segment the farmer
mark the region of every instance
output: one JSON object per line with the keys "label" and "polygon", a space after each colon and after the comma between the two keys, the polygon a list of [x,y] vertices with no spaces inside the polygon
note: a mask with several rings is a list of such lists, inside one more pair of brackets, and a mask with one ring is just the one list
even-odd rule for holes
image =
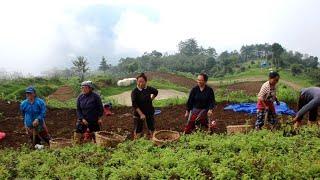
{"label": "farmer", "polygon": [[[101,118],[103,114],[104,111],[101,99],[99,95],[94,92],[93,93],[94,88],[93,83],[90,81],[85,81],[81,83],[81,87],[82,93],[78,96],[77,101],[77,115],[78,119],[76,125],[76,141],[80,141],[81,138],[84,138],[84,140],[89,140],[94,139],[94,137],[93,132],[100,131],[101,129],[102,122]],[[89,138],[85,136],[88,134]],[[85,137],[82,137],[84,133]]]}
{"label": "farmer", "polygon": [[132,105],[134,113],[134,118],[133,116],[134,124],[134,137],[135,139],[141,137],[143,129],[144,123],[145,120],[148,128],[148,137],[152,137],[155,127],[154,116],[155,110],[153,106],[152,102],[158,94],[158,90],[152,87],[148,86],[147,85],[147,78],[144,73],[142,73],[136,78],[137,82],[137,87],[132,91],[131,95]]}
{"label": "farmer", "polygon": [[317,123],[318,107],[319,105],[320,107],[320,88],[318,87],[311,87],[309,88],[305,88],[301,90],[298,104],[299,110],[293,120],[294,123],[295,121],[294,127],[297,128],[301,125],[301,121],[302,121],[304,115],[308,112],[309,112],[309,117],[308,124],[313,124]]}
{"label": "farmer", "polygon": [[198,75],[197,80],[197,86],[196,86],[191,90],[187,103],[186,107],[187,109],[185,113],[185,117],[188,118],[188,122],[184,130],[185,133],[188,134],[192,132],[195,128],[196,123],[200,123],[204,127],[208,128],[208,117],[212,117],[213,111],[215,104],[215,97],[213,89],[206,84],[208,80],[208,76],[204,73],[202,73]]}
{"label": "farmer", "polygon": [[280,79],[280,75],[276,72],[272,70],[269,74],[269,80],[263,84],[258,94],[257,111],[257,119],[255,124],[256,130],[260,130],[264,124],[264,122],[267,112],[267,119],[270,124],[274,125],[277,123],[276,114],[274,104],[275,100],[278,105],[279,103],[278,99],[277,101],[276,92],[276,85]]}
{"label": "farmer", "polygon": [[25,100],[21,102],[20,107],[21,112],[22,112],[24,123],[25,129],[26,127],[26,133],[31,136],[29,137],[31,138],[34,145],[39,144],[40,144],[42,140],[49,144],[50,137],[48,133],[48,130],[45,124],[46,106],[45,102],[36,95],[36,91],[34,87],[30,86],[25,90],[26,98]]}

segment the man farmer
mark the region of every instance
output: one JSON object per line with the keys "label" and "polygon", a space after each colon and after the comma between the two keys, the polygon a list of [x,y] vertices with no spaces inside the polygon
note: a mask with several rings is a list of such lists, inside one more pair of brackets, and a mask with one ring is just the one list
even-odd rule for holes
{"label": "man farmer", "polygon": [[303,118],[304,115],[308,112],[309,112],[309,119],[308,124],[313,124],[317,123],[318,107],[319,105],[320,107],[320,88],[318,87],[312,87],[308,88],[305,88],[300,91],[300,95],[298,105],[299,110],[293,120],[294,124],[294,127],[297,128],[300,126],[301,126],[301,122]]}
{"label": "man farmer", "polygon": [[26,133],[29,135],[35,145],[40,144],[41,140],[42,140],[49,144],[50,137],[48,133],[48,130],[45,124],[46,106],[45,102],[36,95],[36,91],[34,87],[30,86],[25,91],[26,95],[26,99],[20,104],[20,109],[22,113],[24,122],[24,125],[26,129]]}
{"label": "man farmer", "polygon": [[[88,133],[92,135],[94,135],[92,133],[96,132],[101,130],[102,121],[101,118],[103,115],[103,111],[104,113],[103,105],[100,96],[94,92],[93,93],[94,88],[93,83],[90,81],[85,81],[81,83],[81,87],[82,93],[78,96],[77,103],[77,115],[78,119],[76,125],[76,141],[79,141],[84,133]],[[91,136],[89,137],[84,137],[86,141],[87,140],[92,140],[90,139],[95,137]]]}

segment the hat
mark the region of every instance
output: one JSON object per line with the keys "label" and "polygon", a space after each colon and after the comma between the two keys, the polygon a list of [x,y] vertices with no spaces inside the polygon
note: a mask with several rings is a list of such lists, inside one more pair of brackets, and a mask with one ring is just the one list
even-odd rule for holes
{"label": "hat", "polygon": [[36,91],[34,87],[30,86],[27,88],[26,87],[25,93],[36,93]]}
{"label": "hat", "polygon": [[94,87],[92,81],[85,81],[81,83],[81,87],[86,86],[90,87],[90,88],[94,89]]}

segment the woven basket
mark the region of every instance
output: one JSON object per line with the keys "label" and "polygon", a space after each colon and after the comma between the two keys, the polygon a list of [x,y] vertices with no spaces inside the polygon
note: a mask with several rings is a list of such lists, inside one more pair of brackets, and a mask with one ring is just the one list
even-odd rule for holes
{"label": "woven basket", "polygon": [[247,133],[248,132],[252,129],[252,125],[229,125],[231,126],[227,126],[227,134],[243,133]]}
{"label": "woven basket", "polygon": [[161,146],[171,142],[177,141],[180,137],[180,136],[179,132],[175,131],[167,130],[162,130],[154,132],[154,134],[152,140],[156,145]]}
{"label": "woven basket", "polygon": [[71,147],[72,145],[72,141],[70,139],[60,138],[54,138],[56,139],[51,139],[50,142],[50,149],[56,149],[60,148]]}
{"label": "woven basket", "polygon": [[126,140],[125,139],[123,136],[110,132],[104,131],[100,131],[95,133],[96,143],[101,146],[106,147],[114,147],[118,145],[120,143]]}

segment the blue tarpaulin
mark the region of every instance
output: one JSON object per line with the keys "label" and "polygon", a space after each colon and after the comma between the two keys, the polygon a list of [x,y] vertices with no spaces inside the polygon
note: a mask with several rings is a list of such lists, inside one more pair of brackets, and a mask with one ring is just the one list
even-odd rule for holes
{"label": "blue tarpaulin", "polygon": [[[229,105],[223,109],[226,110],[232,110],[236,112],[242,112],[250,114],[256,114],[257,112],[257,107],[256,103],[238,103],[240,104],[235,104]],[[295,112],[287,106],[287,104],[283,102],[280,102],[280,105],[276,105],[276,102],[275,104],[276,114],[281,115],[295,115]]]}
{"label": "blue tarpaulin", "polygon": [[161,112],[161,110],[155,110],[154,116],[155,115],[159,115]]}

